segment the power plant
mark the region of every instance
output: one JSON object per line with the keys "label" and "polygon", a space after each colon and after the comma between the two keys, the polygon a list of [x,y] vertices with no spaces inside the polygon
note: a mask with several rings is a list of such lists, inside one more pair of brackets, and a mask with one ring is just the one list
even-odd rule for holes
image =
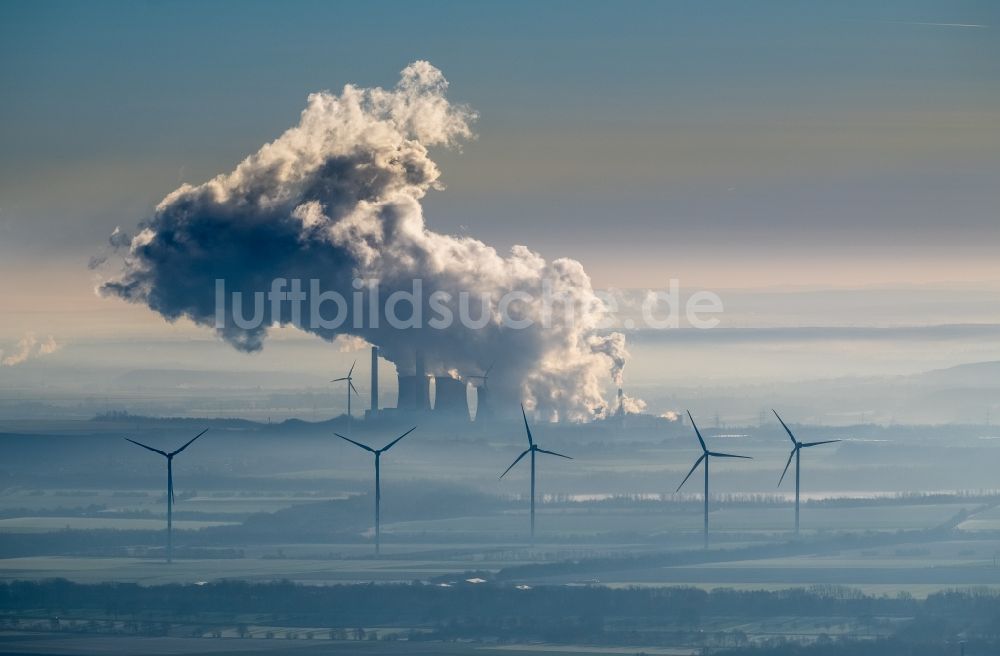
{"label": "power plant", "polygon": [[[363,402],[365,419],[376,422],[385,427],[395,422],[410,424],[415,422],[457,426],[470,423],[485,426],[502,416],[512,420],[516,417],[514,410],[521,400],[520,381],[508,371],[500,371],[500,384],[494,384],[496,361],[483,368],[473,366],[466,370],[459,368],[446,368],[438,358],[430,359],[418,348],[386,358],[384,349],[373,345],[370,349],[370,382],[367,402]],[[642,413],[630,413],[630,400],[619,385],[612,400],[597,410],[603,419],[613,423],[620,429],[628,424],[643,425]],[[356,370],[353,365],[344,376],[333,381],[345,383],[348,409],[352,408],[351,394],[355,395],[354,404],[362,395],[352,381],[360,380],[360,373],[352,378]],[[396,382],[394,395],[390,381],[386,382],[387,364],[391,364]]]}
{"label": "power plant", "polygon": [[[415,350],[412,373],[397,364],[397,399],[395,407],[381,407],[380,402],[379,379],[379,347],[371,346],[370,404],[364,416],[369,419],[421,415],[447,422],[468,422],[473,419],[469,401],[469,382],[457,375],[441,373],[428,373],[423,354]],[[483,412],[488,408],[486,381],[489,374],[488,370],[482,375],[467,377],[483,381],[480,385],[474,386],[477,396],[476,421],[482,421],[489,415]]]}
{"label": "power plant", "polygon": [[[369,399],[364,412],[365,419],[386,422],[397,420],[407,423],[414,421],[454,424],[470,423],[487,424],[506,408],[516,408],[520,397],[501,386],[499,393],[491,384],[496,362],[492,362],[483,369],[473,369],[476,373],[453,369],[443,371],[439,363],[430,365],[420,349],[413,350],[411,356],[388,361],[395,367],[396,387],[395,404],[392,404],[392,388],[380,389],[380,383],[385,379],[379,373],[382,352],[378,346],[371,346]],[[606,408],[606,418],[623,427],[626,419],[642,421],[627,409],[627,398],[622,388],[618,387],[613,401]],[[347,383],[348,407],[351,403],[350,395],[361,396],[351,381],[353,366],[346,376],[335,381]],[[510,419],[516,415],[510,411]]]}

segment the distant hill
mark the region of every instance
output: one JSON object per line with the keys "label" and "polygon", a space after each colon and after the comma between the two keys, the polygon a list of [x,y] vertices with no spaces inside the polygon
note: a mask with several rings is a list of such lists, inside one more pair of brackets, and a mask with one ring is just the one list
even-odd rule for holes
{"label": "distant hill", "polygon": [[919,382],[934,385],[963,386],[974,387],[1000,387],[1000,361],[990,361],[959,365],[943,369],[928,371],[913,377]]}
{"label": "distant hill", "polygon": [[251,371],[247,372],[190,370],[182,369],[140,369],[126,372],[115,377],[111,383],[112,387],[128,389],[215,389],[226,388],[243,389],[263,386],[272,391],[275,387],[294,388],[329,385],[327,378],[314,375],[304,375],[282,372]]}

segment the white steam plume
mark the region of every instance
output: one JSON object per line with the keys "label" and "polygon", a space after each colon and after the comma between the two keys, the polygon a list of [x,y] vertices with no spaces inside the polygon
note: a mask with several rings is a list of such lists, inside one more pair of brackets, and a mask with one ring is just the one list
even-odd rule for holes
{"label": "white steam plume", "polygon": [[50,335],[40,341],[33,332],[29,332],[24,335],[17,344],[15,352],[6,356],[4,351],[0,349],[0,366],[11,367],[19,365],[32,359],[52,354],[61,349],[63,345]]}
{"label": "white steam plume", "polygon": [[[427,327],[399,330],[385,324],[355,328],[352,317],[336,330],[313,327],[307,311],[298,324],[330,342],[347,333],[373,344],[403,372],[412,373],[416,349],[424,355],[428,373],[478,374],[496,360],[489,384],[496,400],[523,400],[546,416],[580,422],[610,412],[601,390],[608,377],[619,381],[626,354],[623,336],[597,333],[606,312],[581,264],[567,258],[548,262],[524,246],[516,246],[505,256],[479,240],[434,233],[425,225],[420,200],[431,189],[439,188],[439,170],[427,151],[431,146],[451,147],[471,137],[475,112],[446,100],[447,82],[439,70],[421,60],[406,67],[394,89],[345,87],[340,94],[312,93],[297,125],[226,173],[198,186],[184,185],[167,196],[131,240],[121,273],[102,285],[102,292],[145,304],[171,321],[184,316],[200,324],[215,327],[215,279],[225,279],[228,292],[242,292],[245,299],[267,289],[274,278],[321,280],[323,290],[336,290],[349,300],[354,278],[378,279],[383,300],[395,290],[410,290],[414,279],[421,280],[425,299],[438,290],[453,295],[448,305],[458,318],[458,295],[468,292],[471,317],[480,317],[480,300],[485,297],[486,325],[476,329],[456,320],[446,330]],[[526,292],[535,300],[515,305],[522,315],[539,321],[546,314],[541,302],[546,285],[574,311],[572,319],[557,310],[549,323],[516,330],[502,324],[498,300],[509,292]],[[272,317],[270,303],[265,303],[266,320],[260,328],[242,329],[229,320],[217,332],[237,349],[260,350],[270,325],[293,322],[285,310]]]}

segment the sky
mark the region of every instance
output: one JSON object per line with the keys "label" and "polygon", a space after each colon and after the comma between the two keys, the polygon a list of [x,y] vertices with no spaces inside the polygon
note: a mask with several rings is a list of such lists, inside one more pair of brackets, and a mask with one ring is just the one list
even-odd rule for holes
{"label": "sky", "polygon": [[[130,230],[167,194],[184,182],[197,184],[232,166],[295,123],[309,93],[350,84],[391,86],[408,62],[425,58],[443,71],[450,83],[449,98],[476,109],[475,139],[458,151],[434,152],[446,190],[431,192],[423,203],[428,225],[441,233],[474,236],[502,250],[522,243],[550,258],[571,257],[582,262],[597,287],[655,288],[676,277],[686,289],[710,288],[733,300],[726,326],[908,325],[1000,322],[1000,223],[995,212],[1000,200],[1000,6],[992,2],[593,2],[432,3],[223,2],[3,2],[0,10],[0,340],[9,354],[24,333],[52,334],[67,344],[90,339],[194,339],[206,334],[189,324],[169,325],[147,309],[95,296],[96,277],[87,267],[117,225]],[[821,302],[832,289],[852,291],[851,302]],[[761,293],[779,295],[765,309],[743,303]],[[996,339],[974,358],[1000,356]]]}

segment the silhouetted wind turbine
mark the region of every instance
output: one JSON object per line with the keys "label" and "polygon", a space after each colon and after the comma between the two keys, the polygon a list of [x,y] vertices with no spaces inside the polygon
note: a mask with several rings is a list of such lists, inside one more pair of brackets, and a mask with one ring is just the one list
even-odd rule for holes
{"label": "silhouetted wind turbine", "polygon": [[530,515],[531,537],[532,542],[534,542],[535,534],[535,500],[536,478],[536,453],[542,453],[556,456],[568,459],[572,457],[543,449],[534,443],[532,434],[526,418],[526,414],[522,404],[521,406],[529,447],[517,457],[513,463],[500,475],[501,480],[525,455],[531,454],[530,491]]}
{"label": "silhouetted wind turbine", "polygon": [[200,433],[179,448],[172,452],[166,452],[146,445],[129,438],[123,438],[128,441],[141,447],[164,456],[167,460],[167,562],[172,563],[172,508],[174,501],[174,494],[172,474],[172,461],[175,456],[183,451],[191,444],[200,437],[206,433],[209,429],[206,429]]}
{"label": "silhouetted wind turbine", "polygon": [[482,388],[488,388],[487,382],[488,382],[489,375],[495,365],[495,361],[490,364],[482,374],[478,375],[470,375],[465,378],[472,379],[478,379],[482,381]]}
{"label": "silhouetted wind turbine", "polygon": [[496,361],[493,361],[481,374],[465,376],[468,379],[477,379],[481,382],[474,386],[474,390],[476,398],[476,412],[475,419],[478,424],[485,426],[486,422],[490,419],[492,415],[489,400],[489,396],[488,379]]}
{"label": "silhouetted wind turbine", "polygon": [[380,500],[381,496],[380,483],[380,459],[382,454],[390,449],[402,439],[418,427],[414,426],[381,449],[375,449],[337,433],[335,435],[375,455],[374,463],[375,467],[375,549],[376,555],[380,555]]}
{"label": "silhouetted wind turbine", "polygon": [[335,379],[330,382],[339,382],[346,381],[347,385],[347,413],[349,425],[352,417],[351,410],[351,397],[352,393],[360,395],[360,394],[354,385],[352,375],[357,362],[356,359],[351,367],[347,376]]}
{"label": "silhouetted wind turbine", "polygon": [[752,457],[709,451],[704,440],[701,435],[690,412],[686,411],[688,415],[697,437],[703,452],[701,456],[697,459],[689,472],[677,489],[678,493],[699,465],[704,461],[704,545],[706,549],[709,543],[709,461],[711,457],[751,459]]}
{"label": "silhouetted wind turbine", "polygon": [[798,441],[776,411],[772,409],[773,412],[793,443],[793,448],[780,479],[778,485],[780,487],[794,456],[796,463],[795,490],[795,530],[796,536],[799,532],[800,522],[800,453],[801,449],[820,445],[834,443],[842,440],[830,440],[806,443]]}

